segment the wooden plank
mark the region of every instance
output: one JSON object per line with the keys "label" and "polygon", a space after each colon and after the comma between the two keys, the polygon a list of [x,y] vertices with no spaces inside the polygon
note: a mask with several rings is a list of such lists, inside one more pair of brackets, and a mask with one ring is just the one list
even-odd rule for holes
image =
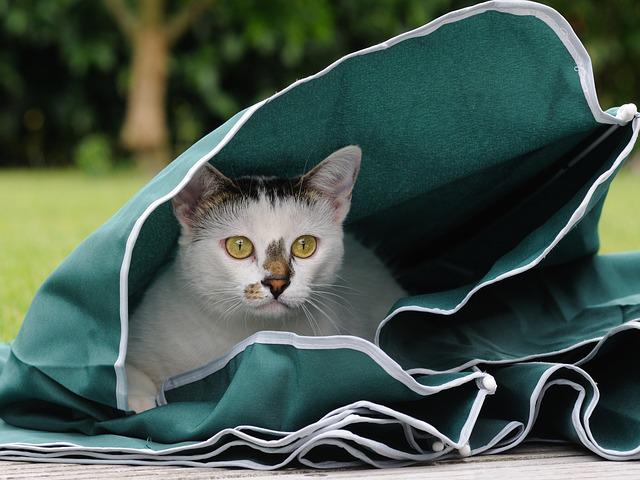
{"label": "wooden plank", "polygon": [[320,477],[350,480],[409,480],[446,478],[455,480],[476,479],[480,480],[499,479],[516,480],[521,479],[546,480],[550,479],[603,478],[640,478],[640,462],[614,462],[603,460],[587,451],[567,446],[549,446],[527,445],[503,454],[441,461],[426,465],[379,470],[362,468],[356,469],[330,470],[289,469],[272,472],[200,468],[109,465],[90,465],[14,462],[0,462],[0,480],[14,480],[40,478],[49,479],[96,480],[119,478],[150,479],[214,479],[307,480]]}

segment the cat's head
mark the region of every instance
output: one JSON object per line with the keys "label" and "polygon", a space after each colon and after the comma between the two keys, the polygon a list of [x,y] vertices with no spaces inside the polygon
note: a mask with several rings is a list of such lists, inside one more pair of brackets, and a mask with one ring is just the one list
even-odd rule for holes
{"label": "cat's head", "polygon": [[343,257],[343,222],[350,208],[352,190],[360,168],[361,150],[356,146],[347,146],[335,152],[301,177],[286,179],[271,177],[242,177],[230,179],[209,164],[205,164],[178,195],[172,201],[175,215],[181,226],[179,252],[182,280],[196,293],[206,311],[219,315],[226,315],[232,312],[275,318],[283,318],[301,308],[307,302],[313,302],[314,292],[325,289],[334,282]]}

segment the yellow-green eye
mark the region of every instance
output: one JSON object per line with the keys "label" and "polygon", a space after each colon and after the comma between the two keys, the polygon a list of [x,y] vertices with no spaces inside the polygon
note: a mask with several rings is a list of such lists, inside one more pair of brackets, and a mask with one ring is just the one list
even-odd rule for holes
{"label": "yellow-green eye", "polygon": [[302,235],[295,240],[291,246],[291,250],[292,254],[296,257],[303,258],[307,258],[311,256],[315,251],[317,246],[317,240],[314,236],[310,235]]}
{"label": "yellow-green eye", "polygon": [[227,252],[234,258],[239,259],[243,259],[249,257],[253,252],[253,245],[251,241],[246,237],[242,236],[233,236],[226,239],[225,244]]}

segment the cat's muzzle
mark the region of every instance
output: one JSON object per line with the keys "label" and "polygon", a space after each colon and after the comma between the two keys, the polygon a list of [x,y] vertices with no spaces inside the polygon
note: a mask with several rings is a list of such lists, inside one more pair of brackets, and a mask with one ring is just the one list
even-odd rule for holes
{"label": "cat's muzzle", "polygon": [[265,287],[268,287],[271,293],[276,300],[290,284],[290,279],[288,275],[272,275],[264,278],[261,282]]}

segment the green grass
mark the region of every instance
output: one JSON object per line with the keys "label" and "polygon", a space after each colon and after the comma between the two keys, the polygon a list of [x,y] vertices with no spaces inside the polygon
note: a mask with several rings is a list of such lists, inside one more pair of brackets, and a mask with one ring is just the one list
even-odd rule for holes
{"label": "green grass", "polygon": [[110,217],[133,194],[144,184],[145,178],[139,174],[120,173],[105,177],[90,177],[78,171],[53,170],[49,171],[0,171],[0,341],[9,340],[15,336],[33,296],[46,277],[73,249],[78,243]]}
{"label": "green grass", "polygon": [[605,203],[599,226],[599,230],[601,242],[601,253],[609,253],[634,250],[640,250],[640,173],[631,174],[630,172],[624,171],[614,179]]}
{"label": "green grass", "polygon": [[[91,178],[78,171],[0,171],[0,341],[10,340],[17,332],[31,300],[37,289],[47,276],[71,251],[78,243],[113,214],[146,181],[142,175],[130,173],[122,173],[102,178]],[[640,250],[640,176],[624,172],[615,179],[606,202],[601,225],[602,252]]]}

